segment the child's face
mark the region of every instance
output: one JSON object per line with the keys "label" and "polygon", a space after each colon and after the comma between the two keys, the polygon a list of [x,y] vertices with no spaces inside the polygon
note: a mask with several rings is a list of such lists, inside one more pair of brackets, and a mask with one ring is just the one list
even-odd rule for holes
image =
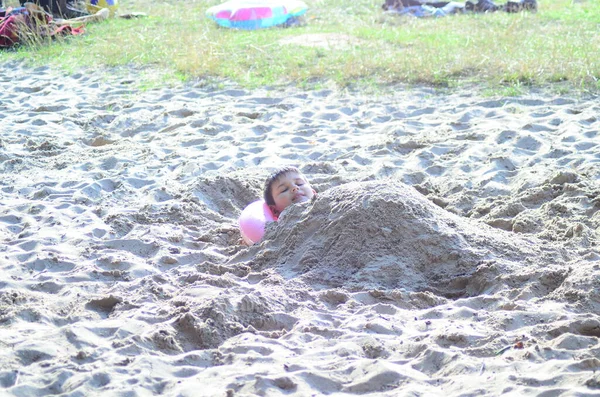
{"label": "child's face", "polygon": [[275,208],[276,216],[289,206],[296,203],[308,201],[312,199],[316,193],[302,174],[294,172],[290,172],[285,174],[275,181],[270,189],[275,203]]}

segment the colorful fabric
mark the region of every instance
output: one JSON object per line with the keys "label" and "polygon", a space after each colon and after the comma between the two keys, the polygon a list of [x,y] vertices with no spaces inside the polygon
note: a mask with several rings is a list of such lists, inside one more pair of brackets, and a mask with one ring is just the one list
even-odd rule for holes
{"label": "colorful fabric", "polygon": [[24,37],[28,36],[49,37],[53,37],[60,34],[68,34],[77,35],[83,33],[83,27],[77,28],[73,28],[69,26],[56,26],[51,16],[36,5],[29,3],[24,7],[21,7],[5,10],[3,18],[0,13],[0,48],[6,48],[11,47],[22,42]]}
{"label": "colorful fabric", "polygon": [[207,17],[212,19],[220,25],[224,27],[251,30],[285,24],[291,19],[296,18],[306,13],[307,7],[304,2],[297,0],[231,0],[218,6],[210,7],[206,12]]}
{"label": "colorful fabric", "polygon": [[[0,18],[0,47],[10,47],[16,44],[20,41],[25,29],[34,31],[36,25],[37,25],[31,16],[29,10],[25,7],[19,7],[6,10],[4,13],[4,17]],[[44,13],[44,18],[51,18]]]}

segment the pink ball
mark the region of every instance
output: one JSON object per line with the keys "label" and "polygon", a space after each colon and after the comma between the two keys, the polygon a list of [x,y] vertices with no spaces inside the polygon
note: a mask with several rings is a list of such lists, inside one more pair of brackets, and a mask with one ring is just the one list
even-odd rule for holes
{"label": "pink ball", "polygon": [[248,245],[252,245],[260,241],[264,235],[266,223],[276,221],[276,219],[271,210],[265,202],[264,200],[257,200],[246,207],[242,212],[239,218],[239,225],[241,234],[243,239]]}

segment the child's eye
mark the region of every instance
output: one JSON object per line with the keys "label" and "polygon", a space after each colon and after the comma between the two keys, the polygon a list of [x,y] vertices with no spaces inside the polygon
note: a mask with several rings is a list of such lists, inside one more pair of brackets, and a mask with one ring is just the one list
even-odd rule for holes
{"label": "child's eye", "polygon": [[281,190],[281,193],[283,193],[287,191],[289,189],[287,188],[283,188],[285,189]]}

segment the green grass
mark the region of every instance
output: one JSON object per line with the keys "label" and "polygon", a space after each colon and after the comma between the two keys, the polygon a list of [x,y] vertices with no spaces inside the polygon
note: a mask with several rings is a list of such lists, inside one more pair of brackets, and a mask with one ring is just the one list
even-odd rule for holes
{"label": "green grass", "polygon": [[[0,52],[0,59],[24,59],[34,64],[50,64],[69,69],[132,65],[162,72],[147,73],[145,79],[160,76],[156,83],[200,78],[210,80],[228,79],[247,87],[290,83],[305,87],[333,83],[340,87],[388,87],[400,83],[433,85],[443,87],[473,85],[510,94],[532,87],[553,86],[576,91],[600,92],[600,34],[600,0],[541,1],[537,12],[456,15],[442,18],[416,18],[383,13],[381,6],[383,0],[325,0],[306,1],[309,7],[303,27],[275,28],[253,31],[240,31],[221,28],[204,16],[206,9],[220,1],[188,1],[144,2],[134,0],[121,2],[119,12],[142,11],[148,14],[147,18],[128,20],[118,18],[86,26],[86,35],[45,44],[22,47],[15,52]],[[340,33],[355,39],[350,45],[338,48],[321,48],[279,43],[280,39],[305,34],[322,34]]]}

